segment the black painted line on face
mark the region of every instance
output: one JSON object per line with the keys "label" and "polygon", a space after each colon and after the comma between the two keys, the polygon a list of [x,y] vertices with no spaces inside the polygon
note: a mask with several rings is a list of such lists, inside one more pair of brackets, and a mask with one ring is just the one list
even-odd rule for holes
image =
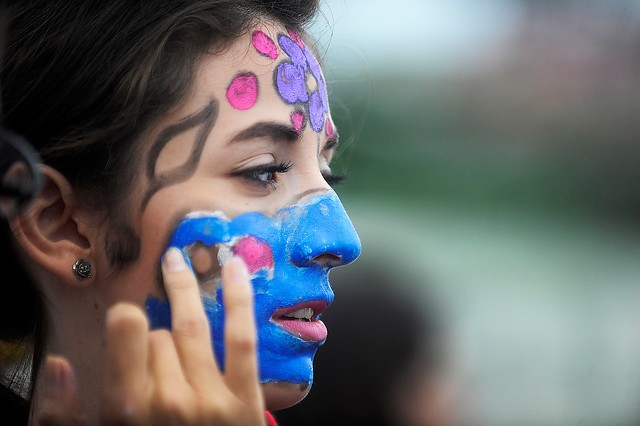
{"label": "black painted line on face", "polygon": [[[148,190],[143,200],[141,209],[144,210],[153,195],[162,188],[187,180],[195,171],[200,160],[205,144],[217,118],[219,110],[217,101],[212,100],[208,105],[196,114],[186,118],[180,122],[169,126],[163,130],[151,147],[149,155],[147,159],[146,174],[150,182]],[[195,127],[200,127],[192,150],[189,157],[182,165],[178,166],[171,170],[163,172],[161,176],[157,176],[155,173],[156,166],[159,156],[166,145],[177,136]]]}

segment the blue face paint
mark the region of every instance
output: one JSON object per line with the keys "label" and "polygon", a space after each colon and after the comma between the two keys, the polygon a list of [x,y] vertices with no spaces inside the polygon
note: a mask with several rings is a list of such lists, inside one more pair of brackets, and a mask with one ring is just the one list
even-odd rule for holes
{"label": "blue face paint", "polygon": [[[313,373],[312,361],[317,349],[326,339],[326,329],[317,316],[332,302],[334,296],[328,280],[329,271],[332,267],[348,264],[359,256],[361,249],[360,241],[341,203],[335,194],[329,193],[312,198],[304,203],[280,210],[272,218],[256,212],[245,213],[230,221],[218,214],[196,214],[188,216],[178,225],[169,245],[180,248],[189,262],[189,253],[196,246],[216,246],[219,263],[234,254],[244,258],[252,277],[255,297],[255,310],[258,333],[258,356],[261,382],[284,381],[294,383],[312,383]],[[210,322],[215,355],[219,366],[224,369],[224,306],[219,277],[215,277],[216,284],[212,293],[203,292],[203,302]],[[156,297],[150,297],[145,304],[152,328],[171,327],[169,302]]]}

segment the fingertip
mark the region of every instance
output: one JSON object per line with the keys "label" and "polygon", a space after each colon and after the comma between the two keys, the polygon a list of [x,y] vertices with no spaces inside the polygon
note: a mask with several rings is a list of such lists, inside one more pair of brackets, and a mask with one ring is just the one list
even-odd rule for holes
{"label": "fingertip", "polygon": [[228,278],[236,282],[243,281],[250,281],[249,276],[248,270],[246,264],[243,259],[238,256],[233,256],[226,262],[223,268],[226,270]]}
{"label": "fingertip", "polygon": [[50,395],[55,396],[62,396],[75,391],[76,383],[74,370],[68,361],[64,357],[55,355],[49,355],[46,360],[45,367],[45,392]]}
{"label": "fingertip", "polygon": [[146,316],[140,307],[134,304],[127,302],[119,302],[110,307],[107,311],[106,316],[106,325],[108,330],[132,329],[142,328],[146,330],[148,327],[148,321]]}
{"label": "fingertip", "polygon": [[169,247],[165,253],[163,259],[163,265],[166,270],[170,272],[176,272],[181,271],[187,269],[186,261],[181,250],[176,247]]}
{"label": "fingertip", "polygon": [[35,418],[34,424],[42,426],[79,425],[88,425],[86,418],[83,414],[80,405],[76,382],[75,372],[69,361],[64,357],[56,355],[48,355],[45,361],[44,370],[43,396],[40,402],[38,411],[34,414]]}

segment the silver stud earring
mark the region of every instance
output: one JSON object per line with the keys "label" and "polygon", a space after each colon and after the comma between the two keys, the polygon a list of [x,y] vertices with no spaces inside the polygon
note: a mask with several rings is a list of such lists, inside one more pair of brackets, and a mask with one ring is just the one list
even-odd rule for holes
{"label": "silver stud earring", "polygon": [[78,280],[84,280],[92,275],[91,263],[83,259],[79,259],[73,264],[72,269],[75,276]]}

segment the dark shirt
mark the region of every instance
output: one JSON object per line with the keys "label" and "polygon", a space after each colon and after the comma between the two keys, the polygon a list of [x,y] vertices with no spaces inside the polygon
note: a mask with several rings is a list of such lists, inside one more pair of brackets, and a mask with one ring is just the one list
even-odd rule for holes
{"label": "dark shirt", "polygon": [[0,424],[8,426],[25,426],[28,424],[29,408],[28,402],[19,397],[5,387],[0,385]]}

